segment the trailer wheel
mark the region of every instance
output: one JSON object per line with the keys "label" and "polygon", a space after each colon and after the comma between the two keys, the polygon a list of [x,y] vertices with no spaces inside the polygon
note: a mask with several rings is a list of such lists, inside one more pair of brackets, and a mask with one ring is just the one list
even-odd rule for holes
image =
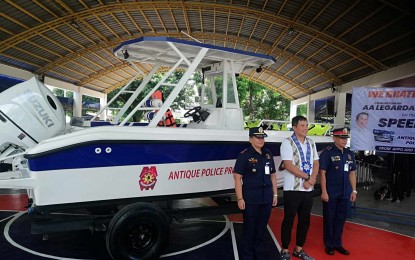
{"label": "trailer wheel", "polygon": [[111,220],[107,230],[106,239],[106,246],[109,253],[113,259],[157,259],[161,254],[167,243],[169,234],[169,221],[164,211],[152,204],[148,203],[134,203],[122,208]]}

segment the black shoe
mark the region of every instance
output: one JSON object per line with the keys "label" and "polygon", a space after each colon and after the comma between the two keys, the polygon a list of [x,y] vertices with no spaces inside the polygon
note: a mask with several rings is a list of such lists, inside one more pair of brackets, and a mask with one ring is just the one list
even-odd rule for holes
{"label": "black shoe", "polygon": [[326,247],[325,250],[326,254],[330,255],[334,255],[334,251],[332,247]]}
{"label": "black shoe", "polygon": [[338,251],[339,253],[345,255],[349,255],[350,253],[350,252],[341,246],[339,247],[334,247],[334,250]]}
{"label": "black shoe", "polygon": [[314,258],[305,253],[305,252],[302,248],[299,252],[294,249],[292,255],[303,260],[315,260]]}

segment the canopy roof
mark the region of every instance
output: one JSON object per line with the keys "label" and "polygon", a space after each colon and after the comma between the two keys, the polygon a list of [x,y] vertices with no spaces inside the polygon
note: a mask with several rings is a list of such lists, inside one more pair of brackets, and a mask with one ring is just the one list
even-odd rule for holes
{"label": "canopy roof", "polygon": [[[142,37],[137,39],[131,40],[121,44],[114,49],[115,56],[121,59],[136,61],[142,63],[147,63],[153,65],[158,63],[172,66],[181,58],[175,48],[188,60],[192,60],[199,52],[203,48],[209,49],[199,65],[200,70],[201,69],[209,65],[221,62],[225,59],[231,60],[245,67],[256,68],[273,64],[275,60],[273,57],[257,53],[250,52],[229,48],[189,41],[166,37]],[[174,48],[171,48],[170,44],[174,44]]]}

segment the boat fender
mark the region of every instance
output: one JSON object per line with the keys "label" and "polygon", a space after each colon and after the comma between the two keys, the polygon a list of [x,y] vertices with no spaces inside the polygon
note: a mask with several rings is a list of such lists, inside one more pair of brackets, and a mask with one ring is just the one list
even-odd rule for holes
{"label": "boat fender", "polygon": [[163,104],[163,102],[159,99],[150,99],[152,100],[147,100],[145,103],[145,107],[151,107],[158,108],[162,106]]}

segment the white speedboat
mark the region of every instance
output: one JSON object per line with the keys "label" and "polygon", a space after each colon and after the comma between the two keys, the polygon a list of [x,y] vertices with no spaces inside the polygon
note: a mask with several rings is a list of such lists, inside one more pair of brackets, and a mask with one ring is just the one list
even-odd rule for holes
{"label": "white speedboat", "polygon": [[[116,213],[108,227],[107,246],[111,256],[144,257],[141,251],[150,252],[155,248],[142,250],[137,253],[134,248],[119,250],[118,227],[120,219],[130,214],[151,211],[150,215],[144,214],[146,220],[165,221],[164,213],[149,202],[172,200],[179,198],[192,198],[234,193],[233,169],[237,155],[249,145],[247,130],[243,130],[243,118],[237,94],[236,75],[270,65],[275,61],[272,57],[233,49],[169,38],[145,37],[119,45],[114,51],[115,56],[128,62],[143,75],[142,84],[132,92],[129,87],[134,78],[100,112],[104,112],[119,95],[129,93],[130,97],[111,122],[79,122],[77,127],[65,127],[63,110],[56,98],[36,78],[20,84],[0,94],[0,160],[11,165],[13,178],[3,178],[0,182],[0,188],[27,188],[31,200],[29,211],[34,217],[69,208],[87,208],[106,205],[129,205]],[[194,107],[186,114],[194,120],[188,124],[177,127],[158,126],[166,120],[166,115],[175,99],[196,70],[202,70],[205,84],[202,89],[199,106]],[[291,131],[267,131],[268,136],[266,146],[273,154],[276,166],[280,164],[279,151],[281,141],[291,135]],[[169,66],[170,70],[166,72],[160,82],[141,100],[136,100],[153,76],[161,66]],[[139,127],[129,122],[133,115],[139,110],[147,112],[149,122]],[[152,99],[152,95],[162,86],[168,86],[173,89],[163,102]],[[173,84],[166,81],[176,69],[185,69],[183,77]],[[331,137],[312,137],[316,141],[317,149],[321,149],[331,142]],[[147,75],[136,66],[137,62],[152,64],[153,68]],[[278,186],[282,185],[282,176],[278,176]]]}

